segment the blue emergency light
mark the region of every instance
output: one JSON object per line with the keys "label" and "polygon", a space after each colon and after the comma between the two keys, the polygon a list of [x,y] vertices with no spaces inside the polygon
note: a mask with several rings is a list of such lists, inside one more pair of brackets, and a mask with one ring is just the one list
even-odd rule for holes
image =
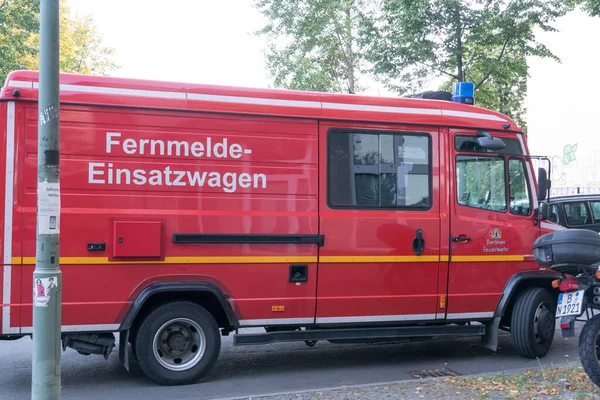
{"label": "blue emergency light", "polygon": [[451,101],[473,105],[474,103],[474,84],[471,82],[456,82],[453,86],[453,91]]}

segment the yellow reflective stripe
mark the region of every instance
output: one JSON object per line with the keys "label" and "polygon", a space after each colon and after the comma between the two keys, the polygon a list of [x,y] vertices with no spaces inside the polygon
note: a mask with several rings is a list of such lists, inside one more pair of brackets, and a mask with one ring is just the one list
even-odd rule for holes
{"label": "yellow reflective stripe", "polygon": [[[106,257],[60,257],[60,265],[80,265],[84,264],[91,265],[116,264],[234,264],[239,263],[250,264],[273,263],[314,263],[318,262],[325,263],[407,263],[430,262],[449,262],[449,256],[429,256],[323,256],[319,258],[315,256],[235,256],[167,257],[163,260],[133,261],[111,261]],[[525,261],[525,255],[479,255],[475,256],[452,256],[452,262],[472,262]],[[12,257],[12,264],[35,265],[35,257]]]}
{"label": "yellow reflective stripe", "polygon": [[[247,264],[254,263],[317,263],[317,256],[309,256],[302,257],[294,256],[287,257],[277,256],[241,256],[237,257],[227,256],[212,256],[208,257],[167,257],[163,260],[133,261],[111,261],[106,257],[60,257],[59,262],[62,265],[88,264],[89,265],[112,264],[226,264],[243,263]],[[35,257],[23,257],[23,263],[28,265],[35,264]],[[17,264],[21,263],[21,258],[13,257],[13,263]]]}
{"label": "yellow reflective stripe", "polygon": [[441,258],[438,256],[319,256],[319,262],[328,263],[356,263],[379,262],[385,263],[396,262],[400,263],[413,262],[438,262]]}
{"label": "yellow reflective stripe", "polygon": [[525,255],[483,255],[481,256],[452,256],[452,262],[483,262],[504,261],[525,261]]}

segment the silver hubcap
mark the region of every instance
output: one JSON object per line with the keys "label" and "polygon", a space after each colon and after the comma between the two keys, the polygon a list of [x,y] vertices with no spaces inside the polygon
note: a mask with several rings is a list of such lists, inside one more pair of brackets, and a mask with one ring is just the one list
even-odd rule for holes
{"label": "silver hubcap", "polygon": [[172,371],[183,371],[191,368],[197,364],[204,356],[206,349],[206,337],[204,332],[200,326],[194,321],[186,318],[176,318],[167,322],[160,327],[154,337],[153,342],[153,352],[156,359],[162,366]]}

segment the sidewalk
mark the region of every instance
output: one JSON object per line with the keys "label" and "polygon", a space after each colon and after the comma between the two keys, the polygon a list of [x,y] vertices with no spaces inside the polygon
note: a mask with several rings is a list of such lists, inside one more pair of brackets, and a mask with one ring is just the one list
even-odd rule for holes
{"label": "sidewalk", "polygon": [[441,378],[435,378],[397,382],[387,384],[354,386],[307,392],[285,393],[260,397],[240,397],[235,399],[244,400],[373,400],[381,399],[416,400],[425,399],[429,400],[442,399],[460,400],[469,399],[600,399],[600,389],[594,385],[584,372],[580,364],[572,364],[548,369],[520,370],[492,375],[481,375],[461,377]]}

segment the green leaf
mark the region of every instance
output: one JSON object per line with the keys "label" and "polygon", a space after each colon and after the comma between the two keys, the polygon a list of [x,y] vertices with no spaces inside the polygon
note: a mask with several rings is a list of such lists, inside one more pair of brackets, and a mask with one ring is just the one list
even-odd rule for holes
{"label": "green leaf", "polygon": [[578,145],[576,144],[575,143],[572,147],[572,151],[573,153],[576,152],[577,148]]}
{"label": "green leaf", "polygon": [[364,64],[364,57],[360,51],[358,41],[359,31],[367,29],[362,10],[368,0],[254,0],[254,5],[267,19],[267,24],[255,34],[267,38],[268,50],[265,57],[268,71],[276,87],[317,91],[340,92],[356,92],[362,89],[358,83],[358,79]]}
{"label": "green leaf", "polygon": [[[37,70],[39,66],[39,0],[0,0],[0,78],[3,82],[9,72],[19,69]],[[106,74],[118,67],[112,62],[114,49],[104,47],[93,20],[91,16],[72,16],[66,0],[60,0],[60,71],[90,74]]]}

